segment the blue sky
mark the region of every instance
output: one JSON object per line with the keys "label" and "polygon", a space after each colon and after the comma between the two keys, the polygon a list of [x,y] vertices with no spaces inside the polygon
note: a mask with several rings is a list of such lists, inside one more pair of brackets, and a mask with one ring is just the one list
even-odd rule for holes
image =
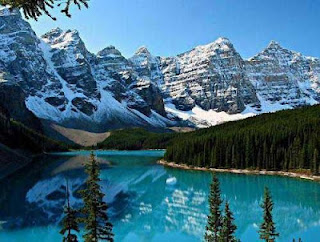
{"label": "blue sky", "polygon": [[245,58],[252,56],[266,47],[270,40],[275,40],[285,47],[307,55],[320,57],[320,0],[180,0],[91,0],[89,9],[80,10],[72,9],[72,19],[64,17],[57,11],[52,12],[59,20],[53,21],[47,17],[41,17],[38,22],[30,21],[33,28],[40,35],[55,27],[59,27],[63,29],[77,29],[89,50],[94,53],[109,45],[114,45],[127,57],[131,57],[138,47],[145,46],[155,55],[170,56],[184,52],[198,45],[209,43],[221,36],[229,38],[241,55]]}

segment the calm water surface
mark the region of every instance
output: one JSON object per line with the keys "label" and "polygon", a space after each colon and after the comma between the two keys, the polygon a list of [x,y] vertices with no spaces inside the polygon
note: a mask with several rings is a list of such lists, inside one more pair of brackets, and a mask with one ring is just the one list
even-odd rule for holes
{"label": "calm water surface", "polygon": [[[211,173],[180,170],[165,168],[156,164],[156,160],[163,156],[163,151],[97,151],[98,158],[102,163],[101,177],[103,190],[107,195],[106,200],[110,205],[110,214],[114,226],[115,241],[202,241],[208,209],[207,197],[211,178]],[[0,241],[17,242],[41,241],[52,242],[61,240],[59,223],[62,217],[62,208],[65,201],[65,182],[67,177],[71,190],[71,203],[75,208],[82,204],[77,191],[82,188],[86,177],[81,164],[88,159],[89,152],[82,151],[50,155],[27,167],[11,177],[0,182]],[[259,205],[262,198],[264,185],[271,189],[275,203],[274,218],[281,236],[278,241],[292,241],[292,239],[301,237],[304,242],[320,241],[320,184],[312,182],[280,177],[230,174],[218,174],[221,184],[223,198],[229,200],[238,227],[237,236],[242,241],[259,241],[257,232],[262,216],[262,211]],[[176,183],[169,182],[172,177],[176,178]]]}

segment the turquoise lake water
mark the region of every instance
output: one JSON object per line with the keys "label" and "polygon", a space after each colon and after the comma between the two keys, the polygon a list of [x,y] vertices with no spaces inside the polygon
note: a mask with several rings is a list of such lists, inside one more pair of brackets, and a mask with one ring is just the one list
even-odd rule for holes
{"label": "turquoise lake water", "polygon": [[[110,216],[114,225],[115,241],[156,241],[175,242],[202,241],[208,209],[207,197],[212,174],[205,172],[187,171],[162,167],[155,162],[163,155],[164,151],[97,151],[98,160],[102,163],[101,168],[102,187],[106,195],[106,200],[110,205]],[[40,242],[61,241],[59,222],[62,217],[62,208],[65,201],[65,182],[67,177],[71,191],[71,203],[75,208],[82,204],[76,190],[82,189],[85,178],[82,165],[88,158],[89,152],[82,151],[56,154],[44,157],[14,175],[0,182],[0,242],[27,242],[31,241]],[[274,212],[274,217],[280,237],[278,241],[292,241],[292,238],[302,238],[303,242],[320,241],[320,183],[282,177],[228,174],[217,174],[221,183],[222,197],[230,202],[230,206],[234,214],[237,227],[237,237],[243,241],[259,241],[257,232],[262,216],[262,210],[259,205],[262,198],[264,186],[268,186],[271,190],[275,205]]]}

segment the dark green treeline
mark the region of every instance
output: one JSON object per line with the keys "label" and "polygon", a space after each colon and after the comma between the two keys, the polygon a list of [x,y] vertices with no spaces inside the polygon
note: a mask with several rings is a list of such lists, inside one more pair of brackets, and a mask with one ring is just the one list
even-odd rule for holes
{"label": "dark green treeline", "polygon": [[192,132],[176,138],[172,144],[167,147],[167,151],[165,155],[166,160],[178,163],[182,163],[194,166],[220,168],[236,168],[241,169],[245,168],[275,170],[310,169],[314,174],[318,173],[319,167],[320,131],[320,106],[318,106],[300,108],[295,110],[290,110],[269,114],[265,114],[239,121],[227,123],[217,126]]}
{"label": "dark green treeline", "polygon": [[11,118],[4,115],[0,111],[0,144],[3,144],[13,149],[27,150],[33,153],[37,153],[59,151],[67,151],[70,147],[62,142],[56,141],[43,135],[43,134],[30,128],[19,122],[14,120]]}
{"label": "dark green treeline", "polygon": [[157,133],[145,130],[141,128],[133,128],[131,129],[125,129],[112,131],[110,136],[102,142],[98,143],[96,148],[101,149],[107,149],[128,150],[152,149],[164,149],[172,142],[173,138],[180,134],[174,133]]}

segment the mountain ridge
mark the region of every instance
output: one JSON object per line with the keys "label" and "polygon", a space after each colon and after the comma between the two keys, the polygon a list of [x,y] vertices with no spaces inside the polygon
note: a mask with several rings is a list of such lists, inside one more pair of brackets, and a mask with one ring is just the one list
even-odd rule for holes
{"label": "mountain ridge", "polygon": [[63,126],[97,132],[126,127],[165,128],[169,126],[187,126],[208,127],[222,122],[244,118],[257,114],[319,103],[320,99],[320,60],[315,57],[307,57],[297,52],[287,50],[274,41],[258,54],[248,59],[243,59],[228,38],[222,37],[211,43],[198,46],[188,51],[173,57],[153,56],[147,48],[143,46],[138,49],[133,56],[127,59],[113,46],[109,46],[94,54],[88,51],[77,30],[68,30],[64,31],[59,28],[52,29],[40,38],[36,36],[31,27],[17,12],[11,14],[6,12],[0,15],[0,38],[5,44],[0,46],[0,72],[11,78],[0,77],[2,81],[11,81],[21,86],[26,94],[26,106],[39,118],[48,120]]}

